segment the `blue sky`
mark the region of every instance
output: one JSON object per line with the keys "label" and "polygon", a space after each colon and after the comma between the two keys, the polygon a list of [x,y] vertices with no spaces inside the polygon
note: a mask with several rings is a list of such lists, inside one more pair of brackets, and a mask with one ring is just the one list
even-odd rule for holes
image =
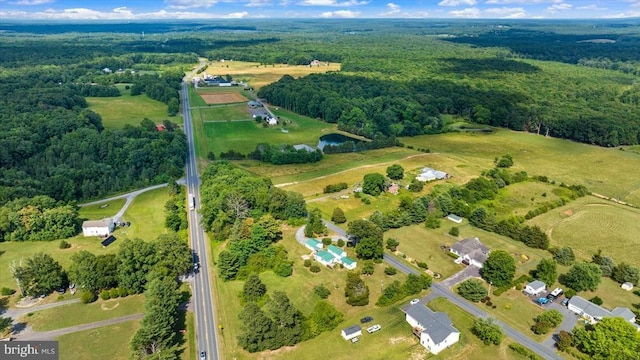
{"label": "blue sky", "polygon": [[0,0],[0,22],[5,19],[76,20],[80,19],[95,20],[200,19],[236,18],[493,18],[530,18],[564,19],[573,18],[640,18],[640,0],[400,0],[388,1],[366,0],[107,0],[98,1],[84,0]]}

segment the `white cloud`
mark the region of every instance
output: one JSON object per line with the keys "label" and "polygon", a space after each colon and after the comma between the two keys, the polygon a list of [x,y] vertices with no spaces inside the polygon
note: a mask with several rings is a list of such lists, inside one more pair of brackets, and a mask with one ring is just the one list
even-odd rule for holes
{"label": "white cloud", "polygon": [[51,3],[55,0],[18,0],[20,1],[10,2],[10,4],[15,5],[21,5],[25,6],[40,5],[50,3]]}
{"label": "white cloud", "polygon": [[480,17],[480,11],[478,8],[472,7],[474,8],[468,8],[461,10],[450,11],[448,14],[454,17],[463,18],[476,18]]}
{"label": "white cloud", "polygon": [[438,3],[439,6],[451,6],[470,5],[474,5],[476,4],[476,0],[443,0]]}
{"label": "white cloud", "polygon": [[324,18],[354,18],[360,15],[360,12],[356,11],[346,10],[338,10],[340,11],[335,11],[325,12],[319,15],[319,17]]}
{"label": "white cloud", "polygon": [[228,14],[223,16],[224,18],[233,19],[245,18],[246,17],[250,14],[249,13],[245,11],[246,12],[236,12]]}
{"label": "white cloud", "polygon": [[490,8],[483,11],[483,13],[490,15],[490,17],[507,18],[522,18],[526,16],[526,12],[524,8],[520,7],[513,8],[503,7],[501,8]]}
{"label": "white cloud", "polygon": [[604,7],[599,7],[599,6],[595,4],[590,4],[592,5],[581,6],[576,8],[576,9],[581,10],[586,10],[601,11],[608,10],[608,8]]}
{"label": "white cloud", "polygon": [[232,18],[242,18],[249,17],[249,13],[245,12],[239,12],[227,14],[216,14],[204,12],[173,11],[161,10],[155,12],[135,13],[131,10],[125,7],[119,7],[109,11],[99,11],[86,8],[52,9],[47,9],[42,11],[34,12],[17,11],[13,10],[7,11],[0,11],[0,18],[27,19],[45,19],[68,20],[122,20],[145,19],[209,19]]}
{"label": "white cloud", "polygon": [[167,3],[169,8],[178,9],[201,8],[207,8],[212,6],[219,2],[219,0],[165,0],[165,3]]}
{"label": "white cloud", "polygon": [[612,18],[610,19],[617,18],[629,18],[640,17],[640,11],[627,11],[629,12],[625,12],[616,14],[606,15],[602,17],[604,18]]}
{"label": "white cloud", "polygon": [[400,6],[396,4],[392,3],[388,3],[386,6],[386,11],[381,13],[382,16],[391,16],[396,15],[400,13]]}
{"label": "white cloud", "polygon": [[554,13],[560,11],[567,10],[572,8],[572,5],[567,3],[560,3],[552,5],[546,9],[548,10],[547,11],[551,13]]}
{"label": "white cloud", "polygon": [[560,3],[564,0],[487,0],[485,4],[530,4],[549,3]]}
{"label": "white cloud", "polygon": [[341,2],[337,0],[304,0],[297,4],[299,5],[306,6],[326,6],[345,7],[362,5],[366,5],[370,1],[347,0]]}
{"label": "white cloud", "polygon": [[248,7],[260,7],[272,5],[270,0],[250,0],[248,4],[245,5]]}

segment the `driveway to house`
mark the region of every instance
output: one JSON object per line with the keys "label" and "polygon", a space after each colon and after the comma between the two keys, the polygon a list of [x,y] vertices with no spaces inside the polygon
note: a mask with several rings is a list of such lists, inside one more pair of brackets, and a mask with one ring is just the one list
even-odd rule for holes
{"label": "driveway to house", "polygon": [[[453,293],[452,291],[441,283],[433,282],[431,289],[431,293],[420,300],[421,303],[425,303],[437,297],[444,297],[450,302],[477,318],[489,318],[488,314],[471,303]],[[553,345],[550,346],[544,343],[538,343],[532,339],[516,330],[499,320],[496,321],[503,329],[506,335],[513,339],[520,344],[528,348],[543,358],[551,360],[561,360],[561,357],[557,355]],[[383,260],[405,274],[422,274],[419,270],[412,267],[406,264],[401,260],[390,254],[384,252]],[[341,235],[346,237],[345,230],[325,220],[324,221],[329,229]]]}
{"label": "driveway to house", "polygon": [[64,335],[81,331],[107,326],[133,320],[141,319],[143,315],[141,313],[107,320],[90,323],[44,332],[35,332],[29,327],[16,334],[12,335],[13,339],[22,341],[31,340],[35,340],[44,341],[53,340],[58,337]]}
{"label": "driveway to house", "polygon": [[473,277],[480,278],[480,268],[470,265],[446,279],[439,283],[443,286],[450,289],[456,285],[468,279]]}
{"label": "driveway to house", "polygon": [[168,186],[168,183],[161,184],[141,189],[128,193],[117,196],[77,205],[80,207],[94,205],[103,203],[108,202],[113,200],[125,198],[126,201],[122,208],[112,217],[113,221],[119,221],[136,196],[142,193]]}
{"label": "driveway to house", "polygon": [[72,300],[67,300],[56,302],[39,305],[35,305],[27,307],[20,307],[6,310],[2,315],[4,317],[10,317],[15,320],[16,318],[26,314],[42,310],[68,305],[74,303],[80,302],[80,299],[70,299]]}
{"label": "driveway to house", "polygon": [[556,341],[555,339],[558,335],[560,331],[571,332],[577,324],[578,320],[578,316],[566,307],[556,302],[554,302],[546,306],[549,309],[555,309],[561,312],[563,316],[563,321],[553,334],[546,339],[543,343],[546,346],[551,347],[555,347]]}

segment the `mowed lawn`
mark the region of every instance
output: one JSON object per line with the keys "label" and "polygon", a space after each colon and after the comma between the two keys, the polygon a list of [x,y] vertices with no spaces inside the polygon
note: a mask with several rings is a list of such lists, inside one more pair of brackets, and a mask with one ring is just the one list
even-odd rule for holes
{"label": "mowed lawn", "polygon": [[248,110],[247,106],[244,102],[240,104],[230,104],[213,106],[209,108],[200,108],[192,110],[194,121],[214,122],[217,121],[242,121],[240,120],[255,122]]}
{"label": "mowed lawn", "polygon": [[400,139],[404,144],[428,148],[433,152],[441,153],[460,158],[488,169],[492,167],[494,158],[506,154],[512,154],[515,165],[513,170],[525,170],[531,175],[544,175],[559,183],[580,184],[584,185],[591,191],[627,201],[640,205],[640,154],[634,152],[588,145],[561,139],[549,138],[532,134],[501,129],[491,134],[465,133],[451,133],[436,135],[426,135]]}
{"label": "mowed lawn", "polygon": [[61,336],[56,339],[59,343],[60,359],[71,360],[107,359],[114,360],[126,360],[130,359],[131,350],[129,344],[131,338],[140,326],[140,320],[134,320],[99,328],[81,331]]}
{"label": "mowed lawn", "polygon": [[287,64],[261,65],[261,63],[236,61],[225,61],[223,62],[210,62],[206,72],[209,74],[225,76],[231,74],[234,80],[246,82],[257,91],[261,87],[277,81],[284,75],[289,75],[295,78],[314,73],[324,73],[330,71],[340,71],[340,63],[329,63],[321,62],[320,66],[289,65]]}
{"label": "mowed lawn", "polygon": [[124,205],[126,201],[125,199],[116,199],[111,201],[103,203],[92,205],[80,207],[79,214],[80,218],[91,220],[99,220],[105,218],[114,216]]}
{"label": "mowed lawn", "polygon": [[577,257],[582,260],[591,260],[592,255],[601,249],[604,255],[609,256],[618,263],[625,261],[635,266],[640,266],[640,209],[633,208],[590,196],[586,196],[527,221],[528,224],[537,225],[546,230],[550,237],[552,246],[568,246],[572,247]]}
{"label": "mowed lawn", "polygon": [[148,241],[156,239],[159,235],[167,233],[167,229],[164,227],[165,217],[164,205],[169,199],[168,189],[166,187],[145,192],[137,196],[124,214],[122,220],[131,222],[131,226],[117,229],[114,234],[118,239],[131,238],[139,238]]}
{"label": "mowed lawn", "polygon": [[159,101],[150,98],[143,94],[135,96],[131,96],[129,90],[121,89],[121,96],[117,97],[88,97],[86,98],[89,105],[89,109],[101,115],[104,128],[121,128],[127,124],[137,126],[145,117],[157,123],[161,123],[164,120],[169,120],[175,123],[182,123],[182,116],[168,116],[167,111],[167,105]]}
{"label": "mowed lawn", "polygon": [[[31,316],[25,315],[19,320],[24,321],[36,331],[47,331],[65,328],[81,324],[85,324],[139,313],[143,313],[144,295],[134,295],[121,298],[106,300],[98,300],[91,304],[75,303],[54,308],[34,312]],[[76,297],[79,297],[79,293],[76,293]]]}
{"label": "mowed lawn", "polygon": [[459,342],[455,344],[449,349],[445,350],[437,356],[430,356],[429,359],[458,359],[462,360],[471,359],[525,359],[508,348],[508,345],[515,342],[509,338],[504,338],[502,342],[499,346],[491,345],[484,345],[483,342],[470,332],[475,318],[457,306],[443,298],[439,298],[429,302],[428,307],[433,310],[446,313],[452,321],[454,327],[458,329],[461,334]]}
{"label": "mowed lawn", "polygon": [[[218,315],[225,326],[221,339],[225,358],[248,359],[315,359],[327,357],[339,359],[351,359],[356,353],[359,358],[383,359],[405,359],[414,356],[423,357],[426,353],[411,333],[410,327],[404,322],[404,315],[397,306],[406,304],[410,297],[395,306],[380,308],[374,305],[381,293],[382,288],[394,280],[404,281],[405,275],[386,276],[383,272],[385,264],[377,264],[374,275],[363,277],[370,290],[370,304],[363,307],[353,307],[346,304],[344,296],[344,288],[347,270],[343,269],[331,269],[321,266],[321,272],[314,274],[304,267],[301,256],[310,253],[307,249],[296,241],[294,235],[296,229],[288,228],[284,232],[284,239],[277,244],[285,246],[289,253],[289,257],[294,263],[294,271],[292,276],[286,279],[277,276],[270,271],[261,273],[260,277],[270,292],[277,290],[285,291],[295,306],[305,314],[309,314],[319,297],[313,293],[313,287],[322,283],[332,292],[328,300],[345,315],[345,320],[336,329],[322,334],[316,338],[300,343],[293,347],[255,354],[250,354],[238,347],[236,338],[241,332],[241,325],[238,315],[242,308],[238,296],[242,290],[243,281],[224,282],[217,280],[216,289],[217,303],[225,305],[217,307]],[[373,334],[363,334],[360,342],[352,344],[341,338],[340,333],[342,328],[359,323],[359,319],[368,315],[375,317],[372,324],[381,324],[382,330]],[[222,247],[218,246],[213,251],[218,254]],[[348,253],[352,253],[353,249],[349,247]]]}

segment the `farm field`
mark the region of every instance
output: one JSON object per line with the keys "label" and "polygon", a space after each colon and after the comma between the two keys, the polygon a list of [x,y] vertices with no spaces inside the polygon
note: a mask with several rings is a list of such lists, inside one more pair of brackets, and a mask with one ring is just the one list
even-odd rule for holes
{"label": "farm field", "polygon": [[403,143],[417,147],[425,147],[434,152],[462,159],[466,162],[487,169],[493,167],[493,158],[507,153],[512,155],[515,163],[513,171],[525,170],[531,175],[544,175],[558,183],[583,184],[591,191],[640,205],[640,155],[634,152],[588,145],[560,139],[548,138],[527,133],[499,129],[491,134],[465,133],[451,133],[436,135],[427,135],[400,139]]}
{"label": "farm field", "polygon": [[125,199],[116,199],[111,201],[99,204],[87,206],[80,207],[79,214],[80,218],[91,220],[99,220],[108,217],[114,216],[124,205],[126,201]]}
{"label": "farm field", "polygon": [[640,266],[640,209],[632,208],[592,196],[586,196],[527,221],[528,224],[537,225],[546,230],[550,237],[552,246],[571,246],[579,259],[590,260],[594,253],[600,248],[604,255],[612,257],[617,263],[625,261],[635,266]]}
{"label": "farm field", "polygon": [[[75,360],[100,359],[125,360],[130,359],[130,350],[129,343],[130,339],[140,326],[140,320],[134,320],[99,328],[82,331],[61,336],[56,339],[59,343],[60,359]],[[118,337],[113,335],[118,333]]]}
{"label": "farm field", "polygon": [[234,80],[244,82],[253,87],[256,91],[263,86],[279,80],[283,75],[289,75],[295,78],[313,73],[324,73],[330,71],[340,71],[340,63],[329,63],[327,66],[324,62],[319,66],[289,65],[285,64],[263,65],[254,62],[232,61],[212,61],[209,65],[206,71],[208,74],[225,76],[231,74]]}
{"label": "farm field", "polygon": [[[253,355],[246,352],[237,345],[236,338],[240,331],[240,322],[237,316],[242,308],[238,296],[242,289],[243,281],[216,282],[218,303],[226,306],[218,306],[217,314],[225,325],[222,341],[225,357],[241,359],[317,359],[329,354],[338,359],[347,359],[353,356],[354,346],[362,357],[373,358],[405,359],[413,353],[424,355],[424,351],[412,336],[409,327],[405,322],[403,313],[395,306],[379,308],[374,305],[381,292],[381,287],[395,280],[404,281],[405,275],[388,276],[383,274],[384,264],[377,264],[374,276],[362,276],[370,289],[370,304],[363,307],[352,307],[346,304],[344,297],[344,286],[347,269],[329,269],[322,266],[320,273],[314,274],[304,267],[302,257],[310,252],[295,240],[295,229],[287,228],[284,232],[284,238],[277,244],[285,246],[294,265],[293,275],[285,280],[269,271],[261,273],[260,277],[265,284],[268,291],[281,290],[286,292],[295,306],[306,315],[311,312],[315,302],[320,299],[312,291],[314,286],[323,284],[332,291],[328,299],[345,316],[345,320],[336,329],[322,334],[316,338],[301,343],[291,348],[285,348],[272,352],[263,352],[258,355]],[[339,332],[342,328],[359,323],[359,319],[367,314],[374,317],[374,323],[382,325],[382,330],[374,334],[365,334],[358,343],[352,344],[342,339]],[[221,251],[221,246],[216,246],[213,253]],[[386,341],[375,341],[381,336]]]}
{"label": "farm field", "polygon": [[440,311],[446,313],[452,321],[454,326],[461,332],[460,341],[453,345],[451,349],[447,349],[437,356],[429,357],[435,359],[522,359],[525,358],[508,349],[508,345],[515,342],[509,338],[505,338],[499,346],[489,345],[484,345],[481,340],[471,333],[471,328],[475,319],[473,316],[465,312],[457,306],[449,302],[443,298],[437,298],[428,303],[428,307],[435,311]]}
{"label": "farm field", "polygon": [[89,109],[101,115],[104,128],[122,128],[125,124],[138,125],[144,118],[148,118],[156,123],[160,123],[164,120],[169,120],[173,122],[182,124],[182,116],[175,116],[171,117],[167,115],[167,105],[159,101],[150,98],[143,94],[136,96],[130,96],[130,90],[126,90],[120,85],[121,97],[88,97],[86,98],[89,105]]}
{"label": "farm field", "polygon": [[192,109],[193,118],[196,122],[200,121],[204,122],[227,121],[237,121],[241,120],[256,123],[248,111],[246,103],[242,103],[240,104],[233,104],[221,105],[213,107]]}
{"label": "farm field", "polygon": [[[75,303],[55,308],[34,312],[32,316],[25,316],[20,319],[26,322],[36,331],[47,331],[64,328],[76,325],[100,321],[143,312],[144,295],[134,295],[121,298],[106,300],[98,300],[92,304]],[[77,292],[76,297],[81,296]]]}
{"label": "farm field", "polygon": [[243,96],[237,92],[219,92],[217,93],[203,93],[199,94],[208,105],[214,105],[243,102],[248,100]]}

